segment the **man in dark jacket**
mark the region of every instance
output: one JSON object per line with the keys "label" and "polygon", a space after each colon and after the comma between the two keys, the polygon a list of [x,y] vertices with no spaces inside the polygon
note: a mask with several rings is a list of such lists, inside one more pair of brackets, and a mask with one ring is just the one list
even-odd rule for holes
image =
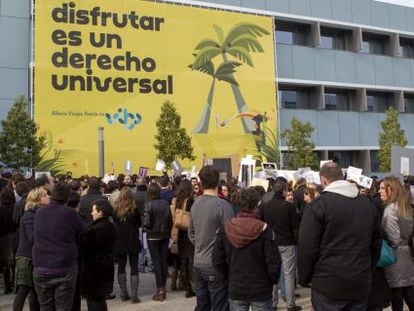
{"label": "man in dark jacket", "polygon": [[272,295],[273,285],[277,283],[280,275],[280,255],[277,246],[274,242],[274,234],[272,229],[265,223],[259,220],[256,211],[257,204],[261,196],[254,189],[249,188],[241,191],[238,204],[241,211],[236,218],[231,219],[226,222],[223,228],[219,229],[213,251],[212,262],[215,268],[225,275],[226,275],[229,281],[229,292],[230,310],[237,309],[242,307],[247,310],[250,306],[254,309],[270,310],[272,306]]}
{"label": "man in dark jacket", "polygon": [[298,215],[292,203],[286,201],[284,196],[287,189],[287,183],[282,180],[277,180],[273,188],[274,190],[274,198],[263,206],[263,218],[265,222],[269,224],[274,231],[275,235],[275,240],[282,258],[282,264],[284,276],[286,292],[286,302],[289,311],[294,311],[301,310],[301,307],[296,305],[295,296],[296,249],[298,234]]}
{"label": "man in dark jacket", "polygon": [[144,210],[145,201],[147,189],[147,184],[146,186],[145,178],[141,178],[141,177],[137,179],[137,183],[136,190],[133,194],[136,208],[140,211],[141,216],[143,216]]}
{"label": "man in dark jacket", "polygon": [[381,238],[379,217],[374,205],[367,198],[360,196],[356,185],[343,180],[341,168],[333,161],[322,166],[320,173],[321,183],[324,188],[322,195],[309,207],[305,211],[301,224],[299,238],[299,283],[303,286],[312,286],[312,304],[315,311],[322,310],[326,311],[335,310],[366,310],[366,304],[371,285],[371,275],[379,257],[381,246]]}
{"label": "man in dark jacket", "polygon": [[169,184],[170,180],[169,180],[168,176],[161,176],[159,180],[159,184],[161,188],[160,198],[166,200],[171,206],[172,200],[174,198],[175,194],[174,190],[171,189]]}
{"label": "man in dark jacket", "polygon": [[38,294],[40,306],[42,310],[71,310],[75,289],[78,267],[77,263],[78,253],[78,247],[77,243],[81,235],[85,230],[85,225],[73,209],[65,205],[71,193],[69,188],[64,182],[58,182],[52,190],[51,203],[37,211],[34,222],[34,242],[32,252],[34,270],[33,277],[36,290]]}
{"label": "man in dark jacket", "polygon": [[82,196],[80,200],[79,207],[79,211],[82,218],[84,222],[88,225],[90,225],[93,221],[91,214],[92,210],[92,202],[99,199],[108,199],[104,196],[103,196],[100,190],[100,184],[99,180],[95,177],[90,177],[88,180],[88,189],[86,195]]}

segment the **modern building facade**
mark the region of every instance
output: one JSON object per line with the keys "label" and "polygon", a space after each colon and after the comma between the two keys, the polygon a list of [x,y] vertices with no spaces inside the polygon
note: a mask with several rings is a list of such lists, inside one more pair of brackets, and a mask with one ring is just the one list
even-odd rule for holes
{"label": "modern building facade", "polygon": [[[295,117],[301,121],[309,121],[315,129],[312,138],[321,159],[337,159],[342,166],[354,165],[363,168],[365,172],[378,171],[378,135],[381,129],[380,123],[385,117],[385,110],[391,106],[398,110],[400,123],[406,134],[408,141],[407,147],[414,147],[414,8],[401,6],[373,0],[246,0],[174,1],[185,5],[204,6],[225,10],[246,12],[273,16],[275,21],[278,99],[280,111],[280,131],[289,128],[291,119]],[[31,57],[30,2],[22,0],[0,0],[0,119],[4,118],[14,100],[20,95],[30,96],[30,61]],[[282,152],[287,150],[282,140]]]}

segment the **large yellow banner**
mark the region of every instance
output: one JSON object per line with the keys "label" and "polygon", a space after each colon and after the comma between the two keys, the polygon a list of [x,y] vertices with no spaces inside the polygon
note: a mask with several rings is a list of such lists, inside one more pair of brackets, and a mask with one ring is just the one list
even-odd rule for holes
{"label": "large yellow banner", "polygon": [[156,129],[155,123],[159,116],[162,104],[167,100],[173,102],[181,118],[181,126],[188,130],[197,159],[192,163],[181,161],[184,167],[195,165],[200,169],[203,153],[209,158],[255,153],[256,148],[254,136],[263,135],[264,126],[276,129],[275,49],[272,18],[260,16],[164,3],[158,3],[135,0],[74,0],[69,2],[53,0],[36,0],[35,47],[35,119],[42,135],[48,135],[47,157],[55,159],[64,170],[70,170],[76,175],[98,173],[98,127],[104,127],[105,147],[105,172],[123,173],[126,160],[131,161],[135,172],[141,166],[154,168],[158,155],[154,148]]}

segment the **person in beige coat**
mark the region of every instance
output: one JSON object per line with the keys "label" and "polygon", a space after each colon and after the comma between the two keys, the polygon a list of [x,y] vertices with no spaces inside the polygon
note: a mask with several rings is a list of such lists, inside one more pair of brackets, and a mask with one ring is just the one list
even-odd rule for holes
{"label": "person in beige coat", "polygon": [[391,301],[393,311],[402,311],[405,301],[410,311],[414,309],[414,260],[407,242],[413,231],[413,213],[410,201],[410,197],[398,179],[394,177],[387,177],[380,183],[380,191],[381,199],[386,205],[382,222],[385,237],[393,248],[397,259],[395,263],[385,268],[386,277],[392,292]]}

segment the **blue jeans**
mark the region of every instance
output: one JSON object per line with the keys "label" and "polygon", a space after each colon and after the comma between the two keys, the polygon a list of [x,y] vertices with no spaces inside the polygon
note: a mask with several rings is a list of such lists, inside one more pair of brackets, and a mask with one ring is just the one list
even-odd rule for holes
{"label": "blue jeans", "polygon": [[272,300],[267,301],[255,302],[233,300],[229,299],[230,305],[230,310],[233,311],[249,311],[251,307],[251,311],[271,311],[272,309]]}
{"label": "blue jeans", "polygon": [[33,274],[35,288],[38,296],[41,311],[72,311],[73,297],[75,292],[77,275],[78,268],[74,265],[66,274],[55,276],[57,275],[51,275],[51,276],[39,274],[34,269]]}
{"label": "blue jeans", "polygon": [[213,268],[198,268],[194,267],[195,286],[195,291],[197,298],[197,303],[195,311],[229,311],[228,292],[228,281],[222,276]]}
{"label": "blue jeans", "polygon": [[332,300],[322,295],[314,290],[311,290],[311,300],[314,311],[365,311],[367,306],[367,301],[342,301]]}

